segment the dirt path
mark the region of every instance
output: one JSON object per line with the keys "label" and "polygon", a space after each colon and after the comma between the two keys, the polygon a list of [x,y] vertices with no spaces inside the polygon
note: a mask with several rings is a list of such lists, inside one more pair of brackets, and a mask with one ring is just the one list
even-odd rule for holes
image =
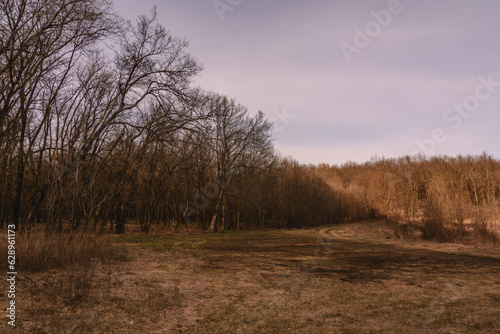
{"label": "dirt path", "polygon": [[350,236],[346,236],[337,232],[338,227],[330,227],[319,230],[319,235],[327,244],[329,243],[338,248],[342,245],[342,248],[357,252],[364,252],[368,257],[370,253],[376,252],[389,253],[384,256],[395,257],[419,256],[422,260],[427,259],[432,260],[433,258],[437,261],[447,261],[456,262],[464,261],[468,263],[472,262],[490,264],[494,267],[498,266],[500,262],[500,249],[488,249],[485,251],[472,247],[464,247],[463,245],[449,244],[441,244],[429,243],[426,245],[422,243],[413,245],[407,242],[399,242],[368,240]]}
{"label": "dirt path", "polygon": [[372,271],[382,273],[387,276],[392,275],[400,275],[405,272],[414,273],[424,271],[429,274],[442,275],[446,273],[457,275],[461,273],[476,271],[477,275],[481,271],[488,273],[500,273],[500,258],[497,253],[482,254],[477,251],[473,254],[466,254],[454,252],[449,249],[431,249],[420,246],[405,245],[383,242],[361,240],[347,237],[337,233],[336,228],[324,228],[318,232],[323,241],[323,248],[328,249],[334,256],[348,258],[350,268],[368,273]]}

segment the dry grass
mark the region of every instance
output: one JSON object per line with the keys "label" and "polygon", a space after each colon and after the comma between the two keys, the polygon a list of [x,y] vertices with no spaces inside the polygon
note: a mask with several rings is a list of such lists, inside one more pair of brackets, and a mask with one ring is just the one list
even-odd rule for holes
{"label": "dry grass", "polygon": [[430,249],[423,241],[411,245],[402,241],[350,236],[340,228],[317,230],[223,232],[218,234],[152,235],[107,236],[116,243],[115,247],[128,249],[131,258],[129,262],[93,261],[83,266],[21,274],[19,283],[20,333],[420,333],[427,332],[450,333],[494,333],[500,331],[498,311],[500,304],[500,250],[474,249],[474,255],[465,255],[462,251]]}
{"label": "dry grass", "polygon": [[362,236],[379,240],[399,239],[412,242],[425,241],[429,241],[441,243],[458,243],[466,245],[472,245],[480,247],[495,247],[500,244],[500,234],[497,224],[478,222],[467,222],[462,226],[455,224],[445,224],[439,221],[431,220],[423,220],[419,222],[411,222],[401,223],[385,220],[370,220],[372,221],[357,222],[341,225],[339,230],[348,235],[355,236]]}
{"label": "dry grass", "polygon": [[[55,233],[47,234],[42,231],[36,231],[28,235],[25,233],[21,234],[16,237],[16,267],[18,271],[26,271],[33,272],[72,267],[76,265],[85,266],[98,261],[105,262],[109,260],[114,260],[122,255],[118,250],[113,248],[110,242],[106,239],[94,234],[76,233]],[[6,264],[6,252],[0,252],[0,261]],[[6,240],[1,240],[2,248],[6,247]]]}

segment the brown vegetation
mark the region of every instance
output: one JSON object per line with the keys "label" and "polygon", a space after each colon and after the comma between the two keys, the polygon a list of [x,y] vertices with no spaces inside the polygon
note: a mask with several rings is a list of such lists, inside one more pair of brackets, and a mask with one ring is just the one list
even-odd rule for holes
{"label": "brown vegetation", "polygon": [[[419,157],[406,157],[396,160],[382,159],[363,164],[311,167],[301,166],[290,159],[283,159],[273,150],[271,134],[272,125],[260,111],[251,117],[245,107],[222,95],[204,91],[192,85],[192,78],[201,71],[201,65],[187,52],[187,41],[173,36],[157,22],[155,9],[150,16],[140,16],[133,25],[116,16],[107,0],[79,0],[50,2],[38,0],[7,0],[0,4],[0,229],[11,223],[18,229],[30,230],[33,226],[42,224],[48,232],[66,229],[83,231],[124,233],[127,224],[134,223],[147,233],[153,225],[175,230],[181,225],[193,224],[210,231],[251,228],[299,228],[356,219],[383,218],[405,224],[419,224],[424,238],[440,241],[455,241],[471,235],[486,242],[496,242],[497,236],[491,226],[499,221],[500,175],[499,162],[488,156],[423,159]],[[103,42],[111,48],[102,51]]]}
{"label": "brown vegetation", "polygon": [[[452,333],[494,333],[500,330],[498,314],[500,275],[500,254],[497,249],[478,249],[474,247],[420,242],[414,245],[375,241],[361,237],[351,238],[336,227],[320,229],[233,231],[214,234],[201,233],[168,235],[164,234],[109,236],[117,248],[128,249],[128,261],[94,262],[40,272],[23,270],[18,279],[19,333],[251,333],[421,333],[425,332]],[[0,326],[7,326],[5,320]]]}
{"label": "brown vegetation", "polygon": [[[108,0],[75,0],[69,1],[9,0],[0,3],[0,229],[11,223],[18,229],[28,230],[36,224],[43,224],[47,231],[68,229],[101,232],[106,230],[124,234],[126,222],[134,221],[146,233],[154,223],[175,229],[194,220],[201,228],[212,230],[264,226],[304,226],[332,221],[334,208],[329,191],[317,176],[311,175],[293,162],[276,157],[271,142],[272,125],[260,111],[251,117],[246,108],[229,98],[193,87],[191,81],[202,68],[188,52],[186,40],[171,36],[167,30],[156,22],[156,12],[138,18],[136,24],[130,24],[115,15]],[[103,41],[111,48],[102,51]]]}
{"label": "brown vegetation", "polygon": [[[363,164],[304,166],[273,151],[270,123],[261,112],[252,115],[233,99],[192,86],[192,81],[202,67],[187,51],[187,41],[173,36],[157,22],[155,10],[130,25],[115,14],[109,0],[6,0],[0,2],[0,230],[13,225],[16,231],[16,258],[19,331],[29,333],[143,332],[147,331],[199,333],[236,331],[247,332],[420,332],[424,330],[485,332],[498,329],[498,257],[493,248],[476,257],[404,248],[374,242],[349,240],[327,230],[299,230],[332,223],[369,221],[349,227],[358,234],[384,235],[384,239],[425,240],[493,245],[499,242],[500,202],[500,162],[489,156],[379,159]],[[189,228],[197,228],[198,234],[164,234]],[[161,230],[158,234],[120,235],[135,228],[144,233]],[[0,261],[5,264],[6,252],[0,252]]]}
{"label": "brown vegetation", "polygon": [[[76,265],[84,267],[96,262],[101,262],[114,261],[121,258],[126,258],[123,252],[112,247],[109,241],[99,236],[86,233],[56,233],[46,234],[39,231],[30,235],[24,234],[18,235],[16,239],[16,269],[20,271],[27,271],[31,272],[46,271],[54,269],[71,269]],[[0,263],[7,263],[7,252],[0,252]],[[3,242],[1,246],[6,246]]]}
{"label": "brown vegetation", "polygon": [[500,162],[484,154],[480,156],[436,157],[429,159],[419,157],[406,157],[398,159],[376,159],[364,164],[345,164],[339,167],[323,165],[311,170],[321,176],[338,194],[343,216],[348,220],[384,220],[391,223],[396,230],[407,228],[420,230],[420,236],[424,239],[446,242],[464,241],[482,243],[497,243],[500,238]]}

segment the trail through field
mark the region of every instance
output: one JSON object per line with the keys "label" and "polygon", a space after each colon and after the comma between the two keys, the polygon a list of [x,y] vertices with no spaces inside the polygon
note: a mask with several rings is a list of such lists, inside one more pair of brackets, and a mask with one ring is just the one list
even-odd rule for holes
{"label": "trail through field", "polygon": [[[338,233],[335,227],[308,230],[226,232],[219,234],[173,236],[169,242],[159,235],[148,240],[149,248],[156,249],[147,258],[149,269],[140,271],[143,278],[152,277],[171,285],[174,280],[178,285],[178,304],[174,306],[175,311],[176,331],[208,333],[218,332],[329,333],[421,333],[425,331],[449,333],[476,332],[492,333],[500,331],[500,258],[498,253],[478,254],[465,254],[447,250],[440,250],[353,238]],[[139,246],[146,237],[132,241]]]}
{"label": "trail through field", "polygon": [[454,251],[439,250],[409,245],[394,244],[346,237],[336,232],[336,228],[325,228],[318,231],[323,243],[323,248],[331,248],[336,256],[347,258],[354,267],[360,270],[368,270],[372,269],[384,272],[388,275],[396,275],[406,272],[418,273],[418,269],[431,273],[442,274],[446,272],[455,273],[464,273],[473,270],[487,270],[498,271],[500,267],[500,252],[491,252],[486,255],[469,250],[469,254],[465,254]]}

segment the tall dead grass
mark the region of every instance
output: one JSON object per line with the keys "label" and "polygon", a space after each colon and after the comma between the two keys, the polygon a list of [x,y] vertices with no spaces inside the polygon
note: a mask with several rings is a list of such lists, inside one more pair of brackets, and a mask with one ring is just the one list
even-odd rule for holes
{"label": "tall dead grass", "polygon": [[[54,269],[59,269],[71,267],[76,265],[80,266],[84,266],[90,263],[99,261],[103,263],[112,260],[117,260],[121,257],[127,257],[122,251],[118,251],[107,238],[95,234],[73,233],[52,233],[48,234],[38,231],[37,232],[28,234],[24,233],[17,235],[16,242],[16,270],[32,272],[36,272]],[[5,264],[6,262],[6,252],[0,252],[0,261]],[[3,240],[2,244],[6,244]]]}

